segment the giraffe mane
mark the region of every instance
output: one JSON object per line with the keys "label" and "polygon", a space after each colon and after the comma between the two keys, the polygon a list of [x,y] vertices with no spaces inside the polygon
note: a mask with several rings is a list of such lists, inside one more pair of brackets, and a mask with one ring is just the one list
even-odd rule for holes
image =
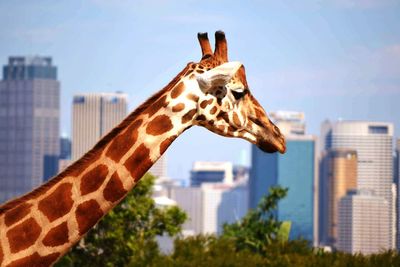
{"label": "giraffe mane", "polygon": [[171,81],[162,89],[153,95],[144,102],[126,117],[119,125],[114,128],[107,134],[97,142],[95,146],[67,168],[56,176],[51,179],[46,183],[42,185],[30,192],[18,198],[9,201],[0,206],[0,215],[24,202],[35,198],[45,192],[58,182],[63,178],[68,176],[76,170],[74,169],[84,166],[91,160],[93,156],[97,154],[102,147],[107,144],[122,131],[127,127],[144,111],[156,100],[160,98],[163,94],[172,89],[179,81],[181,77],[187,72],[190,67],[192,63],[188,63],[186,67]]}

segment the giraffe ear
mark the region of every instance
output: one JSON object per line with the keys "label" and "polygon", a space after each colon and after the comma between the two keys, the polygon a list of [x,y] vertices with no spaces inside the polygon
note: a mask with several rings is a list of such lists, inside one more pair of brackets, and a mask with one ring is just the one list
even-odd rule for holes
{"label": "giraffe ear", "polygon": [[214,87],[219,86],[225,86],[233,77],[242,65],[240,62],[234,61],[236,62],[228,62],[216,67],[197,76],[196,78],[200,88],[202,91],[206,91]]}

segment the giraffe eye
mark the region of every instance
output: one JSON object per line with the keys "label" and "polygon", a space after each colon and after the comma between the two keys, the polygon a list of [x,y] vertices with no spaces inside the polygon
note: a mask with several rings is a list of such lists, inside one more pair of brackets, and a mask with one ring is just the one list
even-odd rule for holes
{"label": "giraffe eye", "polygon": [[247,91],[248,90],[244,90],[240,92],[236,91],[232,91],[234,90],[230,91],[232,92],[232,94],[236,100],[238,100],[242,98],[246,95]]}

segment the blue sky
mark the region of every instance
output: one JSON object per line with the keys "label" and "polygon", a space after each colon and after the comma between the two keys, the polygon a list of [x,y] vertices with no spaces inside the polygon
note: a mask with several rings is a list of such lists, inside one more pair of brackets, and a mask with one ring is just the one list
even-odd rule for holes
{"label": "blue sky", "polygon": [[[72,94],[86,91],[123,91],[129,94],[131,110],[169,82],[189,61],[198,61],[201,55],[196,36],[198,31],[208,31],[211,38],[215,30],[221,29],[226,32],[231,60],[238,60],[245,63],[249,85],[253,93],[267,111],[278,110],[296,110],[306,112],[308,133],[318,134],[321,121],[325,119],[347,119],[387,121],[395,124],[397,137],[400,129],[400,2],[392,0],[374,0],[238,1],[168,1],[156,0],[126,1],[122,0],[62,1],[0,1],[0,65],[6,64],[9,55],[40,55],[51,56],[58,68],[62,91],[62,110],[61,131],[70,134],[70,127]],[[169,175],[175,178],[187,179],[193,160],[229,160],[237,163],[242,161],[249,162],[250,145],[242,140],[222,138],[202,129],[193,127],[174,142],[168,153]]]}

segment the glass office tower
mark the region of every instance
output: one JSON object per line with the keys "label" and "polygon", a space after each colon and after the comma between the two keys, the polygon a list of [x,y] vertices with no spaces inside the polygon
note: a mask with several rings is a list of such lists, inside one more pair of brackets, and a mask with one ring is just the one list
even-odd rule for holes
{"label": "glass office tower", "polygon": [[42,183],[45,175],[46,159],[52,159],[59,156],[59,116],[60,84],[57,80],[57,68],[53,66],[51,57],[36,57],[10,57],[7,65],[3,67],[3,78],[0,82],[0,203],[29,191]]}
{"label": "glass office tower", "polygon": [[278,219],[284,221],[291,221],[292,226],[290,234],[290,239],[301,237],[313,241],[317,240],[317,209],[316,204],[317,190],[313,190],[317,185],[315,148],[316,144],[316,137],[305,135],[289,135],[287,138],[287,152],[283,155],[278,153],[270,154],[263,152],[255,146],[252,146],[252,166],[249,183],[250,191],[250,208],[255,208],[262,197],[268,193],[268,189],[272,186],[280,185],[289,189],[287,196],[279,202],[277,212]]}

